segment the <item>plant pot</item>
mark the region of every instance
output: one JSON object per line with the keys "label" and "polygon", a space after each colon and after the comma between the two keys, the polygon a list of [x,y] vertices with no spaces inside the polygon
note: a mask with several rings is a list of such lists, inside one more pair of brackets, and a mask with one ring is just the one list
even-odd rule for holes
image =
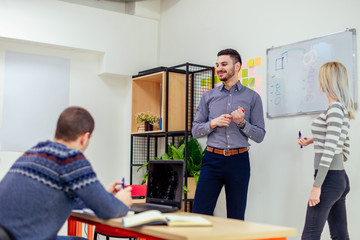
{"label": "plant pot", "polygon": [[145,131],[153,131],[153,125],[148,122],[144,122],[144,127]]}
{"label": "plant pot", "polygon": [[[187,199],[194,199],[196,189],[195,178],[193,177],[188,177],[187,180],[187,186],[189,190],[189,192],[187,194]],[[185,182],[185,179],[184,180]]]}
{"label": "plant pot", "polygon": [[188,187],[189,191],[188,196],[187,194],[188,199],[194,199],[196,188],[195,178],[193,177],[188,177],[187,182],[188,180]]}

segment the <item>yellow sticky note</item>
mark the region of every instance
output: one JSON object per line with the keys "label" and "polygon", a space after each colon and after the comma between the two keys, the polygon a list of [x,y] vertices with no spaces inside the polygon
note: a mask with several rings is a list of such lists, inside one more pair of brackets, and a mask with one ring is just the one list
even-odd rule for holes
{"label": "yellow sticky note", "polygon": [[255,58],[255,66],[260,66],[261,64],[261,57],[257,57],[259,58]]}
{"label": "yellow sticky note", "polygon": [[248,67],[254,67],[254,59],[250,59],[249,61],[248,59]]}
{"label": "yellow sticky note", "polygon": [[242,69],[242,78],[244,78],[248,77],[248,69]]}
{"label": "yellow sticky note", "polygon": [[248,81],[248,85],[254,85],[255,82],[255,78],[249,78]]}
{"label": "yellow sticky note", "polygon": [[248,85],[248,78],[243,78],[242,81],[242,85],[243,85],[247,87]]}

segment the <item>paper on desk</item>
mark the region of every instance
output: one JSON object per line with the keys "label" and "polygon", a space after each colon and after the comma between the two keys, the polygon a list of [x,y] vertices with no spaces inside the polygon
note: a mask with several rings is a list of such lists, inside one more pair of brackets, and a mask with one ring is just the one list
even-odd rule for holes
{"label": "paper on desk", "polygon": [[90,215],[95,216],[95,215],[94,211],[88,208],[83,208],[85,209],[76,209],[72,210],[72,212],[79,213],[84,213]]}
{"label": "paper on desk", "polygon": [[212,226],[212,223],[208,220],[207,219],[202,217],[203,216],[193,216],[174,214],[166,214],[165,217],[168,223],[166,223],[170,226]]}
{"label": "paper on desk", "polygon": [[[83,208],[85,209],[75,209],[71,211],[77,213],[82,213],[94,216],[96,216],[94,211],[88,208]],[[128,211],[127,215],[126,216],[134,215],[134,211]]]}

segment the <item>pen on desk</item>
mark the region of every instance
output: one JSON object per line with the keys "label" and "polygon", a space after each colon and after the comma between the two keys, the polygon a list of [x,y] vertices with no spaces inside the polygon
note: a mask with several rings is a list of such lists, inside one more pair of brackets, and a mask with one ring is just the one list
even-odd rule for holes
{"label": "pen on desk", "polygon": [[125,180],[123,176],[122,181],[122,188],[125,189]]}
{"label": "pen on desk", "polygon": [[[301,138],[301,131],[299,131],[299,138]],[[301,146],[300,144],[300,148],[303,148],[302,144]]]}

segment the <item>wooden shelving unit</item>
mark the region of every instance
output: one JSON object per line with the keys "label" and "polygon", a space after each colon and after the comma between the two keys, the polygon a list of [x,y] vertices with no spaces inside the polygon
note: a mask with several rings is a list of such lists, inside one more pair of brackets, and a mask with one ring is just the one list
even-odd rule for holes
{"label": "wooden shelving unit", "polygon": [[[136,122],[135,117],[137,113],[149,111],[159,116],[163,116],[165,112],[165,107],[162,103],[162,97],[165,96],[165,72],[156,73],[144,76],[138,77],[133,78],[132,83],[132,104],[131,127],[131,133],[135,134],[139,132],[137,130],[139,125]],[[161,128],[164,129],[164,127]]]}
{"label": "wooden shelving unit", "polygon": [[[154,132],[177,131],[185,131],[185,120],[186,88],[186,75],[181,73],[172,72],[168,72],[168,77],[169,81],[166,81],[167,72],[163,71],[161,72],[133,78],[132,85],[132,108],[131,131],[132,134],[138,134],[138,128],[139,124],[136,123],[135,117],[137,113],[149,111],[159,116],[163,119],[167,119],[168,126],[164,120],[161,127],[162,130],[154,130]],[[166,111],[166,104],[168,101],[168,111]],[[168,94],[165,93],[168,85]],[[191,86],[191,81],[188,85]]]}
{"label": "wooden shelving unit", "polygon": [[[191,126],[203,89],[203,82],[207,82],[212,78],[212,87],[214,87],[214,67],[206,66],[188,63],[167,68],[162,67],[157,71],[149,70],[133,77],[132,84],[132,102],[131,131],[130,184],[140,184],[138,183],[133,183],[134,168],[137,168],[150,160],[160,156],[163,152],[159,154],[157,149],[162,148],[167,152],[168,143],[172,143],[176,145],[181,139],[185,138],[185,159],[187,159],[187,140],[191,133]],[[156,114],[162,118],[162,130],[139,132],[135,117],[137,113],[149,111]],[[184,194],[185,211],[187,211],[187,194]],[[187,177],[185,173],[185,185],[188,186]]]}

